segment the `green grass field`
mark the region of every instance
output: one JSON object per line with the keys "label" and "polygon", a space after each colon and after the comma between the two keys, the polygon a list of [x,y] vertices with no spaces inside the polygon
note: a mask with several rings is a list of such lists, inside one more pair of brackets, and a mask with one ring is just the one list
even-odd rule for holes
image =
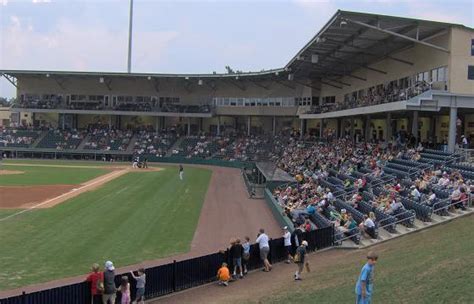
{"label": "green grass field", "polygon": [[[473,303],[474,293],[472,285],[474,262],[474,243],[473,238],[474,216],[467,217],[414,234],[403,237],[375,247],[380,257],[375,272],[375,279],[373,303]],[[271,296],[263,299],[259,299],[258,303],[355,303],[354,285],[364,261],[361,252],[354,252],[353,256],[305,275],[306,279],[298,284],[288,281],[288,288],[277,292]]]}
{"label": "green grass field", "polygon": [[[127,173],[94,191],[87,192],[75,198],[49,209],[35,210],[0,222],[0,238],[1,242],[0,257],[0,291],[40,282],[88,273],[91,263],[97,262],[101,264],[106,260],[112,260],[118,267],[189,251],[211,174],[211,170],[187,167],[185,181],[179,181],[176,167],[168,166],[163,171]],[[65,184],[64,168],[60,168],[61,175],[54,168],[44,167],[35,167],[31,172],[29,183],[34,181],[33,176],[54,175],[57,181]],[[81,178],[74,167],[74,176],[66,178],[70,183],[93,177],[101,173],[102,169],[79,169]],[[0,219],[12,213],[12,210],[0,210]]]}
{"label": "green grass field", "polygon": [[59,184],[66,185],[73,185],[80,184],[94,178],[107,173],[109,170],[96,168],[72,168],[50,167],[20,166],[16,166],[7,164],[3,164],[1,169],[10,170],[21,171],[25,172],[21,174],[5,175],[0,175],[0,186],[50,185]]}

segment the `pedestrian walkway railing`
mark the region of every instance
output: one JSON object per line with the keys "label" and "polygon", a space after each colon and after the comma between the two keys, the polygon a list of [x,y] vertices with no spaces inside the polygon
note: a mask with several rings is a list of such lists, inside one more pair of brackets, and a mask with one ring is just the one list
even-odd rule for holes
{"label": "pedestrian walkway railing", "polygon": [[[228,263],[229,269],[233,269],[232,257],[228,249],[219,252],[203,256],[153,267],[146,269],[146,298],[151,299],[215,281],[217,271],[223,262]],[[5,304],[78,304],[91,303],[90,286],[86,281],[31,293],[24,293],[10,298],[0,299],[0,303]],[[334,242],[334,230],[332,226],[301,234],[303,240],[308,240],[308,251],[315,251],[332,246]],[[270,250],[268,258],[272,264],[288,259],[283,238],[270,239]],[[246,263],[248,270],[253,270],[263,266],[257,244],[252,244],[250,251],[250,257]],[[115,281],[117,287],[120,283],[121,276],[126,275],[132,283],[133,281],[129,274],[116,274]],[[136,293],[135,286],[131,285],[131,293],[133,299]],[[120,292],[115,303],[121,303]]]}

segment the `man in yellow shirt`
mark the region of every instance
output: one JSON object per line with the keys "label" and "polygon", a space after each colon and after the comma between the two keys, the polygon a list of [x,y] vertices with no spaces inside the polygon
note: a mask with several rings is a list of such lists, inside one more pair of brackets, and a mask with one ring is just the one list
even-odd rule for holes
{"label": "man in yellow shirt", "polygon": [[219,269],[217,273],[218,284],[220,285],[227,286],[230,279],[230,271],[229,271],[227,263],[222,263],[222,265]]}

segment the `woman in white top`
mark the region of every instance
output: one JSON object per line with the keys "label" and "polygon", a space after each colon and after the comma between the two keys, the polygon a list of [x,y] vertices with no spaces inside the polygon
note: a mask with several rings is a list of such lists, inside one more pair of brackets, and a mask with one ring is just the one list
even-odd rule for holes
{"label": "woman in white top", "polygon": [[291,254],[291,234],[289,231],[287,226],[286,226],[282,228],[284,229],[283,230],[284,245],[287,255],[287,259],[285,262],[285,263],[289,264],[293,258]]}
{"label": "woman in white top", "polygon": [[255,242],[259,244],[260,257],[264,264],[264,268],[263,271],[267,272],[271,270],[272,266],[268,260],[267,256],[270,250],[269,244],[269,240],[268,236],[264,233],[264,229],[260,229],[259,235],[258,236]]}

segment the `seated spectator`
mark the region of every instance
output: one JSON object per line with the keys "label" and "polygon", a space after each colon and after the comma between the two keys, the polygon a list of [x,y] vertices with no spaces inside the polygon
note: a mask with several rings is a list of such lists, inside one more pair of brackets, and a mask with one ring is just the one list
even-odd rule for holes
{"label": "seated spectator", "polygon": [[360,230],[366,235],[370,236],[372,238],[376,238],[375,225],[374,220],[370,217],[366,215],[364,215],[364,220],[359,226]]}

